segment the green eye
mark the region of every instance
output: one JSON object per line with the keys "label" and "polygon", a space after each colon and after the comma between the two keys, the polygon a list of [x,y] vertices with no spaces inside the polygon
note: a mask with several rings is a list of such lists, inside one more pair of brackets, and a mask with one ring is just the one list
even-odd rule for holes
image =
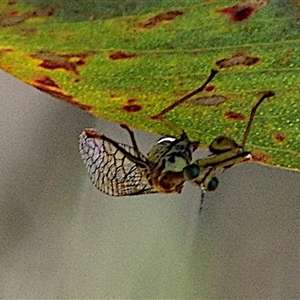
{"label": "green eye", "polygon": [[215,177],[213,177],[210,181],[207,188],[208,191],[212,191],[216,190],[217,186],[218,186],[219,180]]}
{"label": "green eye", "polygon": [[192,164],[188,165],[188,166],[184,168],[183,172],[184,176],[187,180],[191,180],[197,177],[200,173],[200,169],[197,164]]}

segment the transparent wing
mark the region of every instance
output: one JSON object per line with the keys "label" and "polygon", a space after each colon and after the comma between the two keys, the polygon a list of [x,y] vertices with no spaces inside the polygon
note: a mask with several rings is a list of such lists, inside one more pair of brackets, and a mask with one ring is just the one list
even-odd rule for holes
{"label": "transparent wing", "polygon": [[133,147],[123,144],[114,142],[105,136],[91,129],[86,129],[81,134],[79,138],[79,145],[81,156],[88,171],[89,176],[96,187],[101,191],[109,195],[114,196],[136,195],[140,194],[157,193],[148,182],[145,177],[148,168],[138,166],[125,154],[127,153],[141,161],[142,165],[146,165],[147,160],[142,154],[135,151]]}

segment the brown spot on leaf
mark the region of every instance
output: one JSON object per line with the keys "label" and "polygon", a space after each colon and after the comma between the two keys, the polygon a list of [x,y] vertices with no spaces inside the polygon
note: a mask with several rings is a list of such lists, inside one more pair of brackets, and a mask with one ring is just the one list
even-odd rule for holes
{"label": "brown spot on leaf", "polygon": [[11,16],[19,15],[19,11],[12,11],[7,14]]}
{"label": "brown spot on leaf", "polygon": [[227,97],[220,95],[214,95],[210,96],[200,97],[192,98],[189,102],[195,105],[212,106],[216,106],[222,103],[227,101],[228,99]]}
{"label": "brown spot on leaf", "polygon": [[209,92],[214,90],[215,88],[215,86],[213,85],[209,85],[205,87],[205,91],[208,91]]}
{"label": "brown spot on leaf", "polygon": [[237,53],[228,58],[225,58],[220,60],[216,62],[216,65],[220,68],[226,68],[233,67],[239,65],[250,66],[259,62],[260,58],[259,57],[251,56],[246,53],[242,51],[241,51]]}
{"label": "brown spot on leaf", "polygon": [[4,48],[0,49],[0,54],[13,52],[14,50],[11,48]]}
{"label": "brown spot on leaf", "polygon": [[240,7],[239,5],[235,5],[235,6],[225,8],[217,11],[218,12],[230,15],[231,19],[236,22],[240,22],[245,20],[248,19],[255,10],[254,8],[250,6]]}
{"label": "brown spot on leaf", "polygon": [[225,14],[230,16],[231,20],[235,22],[240,22],[248,19],[254,12],[263,7],[268,3],[268,0],[243,0],[242,2],[233,6],[224,8],[222,9],[217,9],[216,12]]}
{"label": "brown spot on leaf", "polygon": [[271,158],[264,152],[259,150],[255,150],[251,152],[253,162],[254,161],[259,162],[265,163]]}
{"label": "brown spot on leaf", "polygon": [[152,117],[151,115],[149,119],[152,120],[157,120],[161,118],[161,117],[157,115],[153,115]]}
{"label": "brown spot on leaf", "polygon": [[112,60],[127,59],[132,58],[136,56],[135,54],[128,54],[124,52],[120,51],[115,51],[117,52],[114,52],[110,54],[109,53],[109,58]]}
{"label": "brown spot on leaf", "polygon": [[273,133],[273,135],[272,135],[275,141],[276,142],[280,143],[284,142],[287,138],[286,134],[284,132],[280,131]]}
{"label": "brown spot on leaf", "polygon": [[44,86],[48,86],[48,88],[60,88],[58,84],[51,78],[48,76],[43,76],[36,78],[34,81],[36,84]]}
{"label": "brown spot on leaf", "polygon": [[22,14],[21,15],[19,11],[10,11],[0,14],[0,26],[5,27],[9,26],[13,26],[24,22],[29,19],[33,18],[42,17],[49,17],[53,15],[55,11],[54,9],[48,6],[42,6]]}
{"label": "brown spot on leaf", "polygon": [[31,18],[36,17],[49,17],[53,15],[55,11],[54,8],[52,8],[48,6],[44,6],[40,7],[30,12],[30,16]]}
{"label": "brown spot on leaf", "polygon": [[137,105],[137,100],[132,98],[133,99],[129,99],[125,102],[127,103],[121,108],[124,110],[129,113],[137,112],[141,110],[142,108],[142,106],[138,104]]}
{"label": "brown spot on leaf", "polygon": [[[2,70],[7,72],[11,72],[17,68],[15,65],[7,65],[5,62],[1,62],[0,60],[0,69],[2,69]],[[4,48],[0,49],[0,58],[5,55],[8,54],[9,56],[9,53],[14,52],[14,50],[10,48]]]}
{"label": "brown spot on leaf", "polygon": [[137,102],[137,100],[132,98],[130,100],[129,98],[126,102],[128,103],[126,104],[132,104]]}
{"label": "brown spot on leaf", "polygon": [[281,59],[280,64],[285,65],[287,64],[290,58],[294,53],[295,52],[291,50],[287,50],[284,54],[284,57]]}
{"label": "brown spot on leaf", "polygon": [[243,114],[231,111],[229,111],[224,114],[224,115],[227,120],[234,121],[241,121],[246,119],[246,118]]}
{"label": "brown spot on leaf", "polygon": [[130,105],[125,105],[121,108],[124,110],[129,113],[132,113],[140,111],[142,108],[142,106],[137,104],[134,104]]}
{"label": "brown spot on leaf", "polygon": [[86,52],[76,53],[60,54],[45,50],[42,50],[34,54],[30,55],[30,57],[38,59],[43,61],[38,65],[41,67],[52,70],[57,69],[63,69],[67,71],[75,73],[77,76],[79,73],[77,69],[77,68],[85,64],[88,57],[95,54],[97,52],[93,51],[88,51]]}
{"label": "brown spot on leaf", "polygon": [[38,29],[37,27],[33,27],[25,26],[23,27],[18,29],[19,34],[22,36],[29,37],[35,35],[37,33]]}
{"label": "brown spot on leaf", "polygon": [[75,99],[72,95],[68,94],[62,90],[61,90],[59,86],[53,79],[48,76],[42,76],[34,79],[32,80],[34,81],[28,82],[28,83],[40,90],[49,94],[54,97],[62,100],[66,102],[77,106],[80,108],[88,111],[91,110],[92,106],[80,103],[79,101]]}
{"label": "brown spot on leaf", "polygon": [[183,14],[183,12],[176,10],[172,10],[174,11],[169,11],[161,13],[160,13],[149,19],[141,23],[140,22],[140,27],[144,28],[145,29],[150,29],[161,24],[162,23],[168,21],[170,21]]}

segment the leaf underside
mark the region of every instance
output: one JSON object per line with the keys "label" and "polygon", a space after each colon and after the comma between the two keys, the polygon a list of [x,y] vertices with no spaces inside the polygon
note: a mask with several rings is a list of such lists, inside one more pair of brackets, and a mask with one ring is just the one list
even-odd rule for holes
{"label": "leaf underside", "polygon": [[262,1],[248,0],[240,1],[136,0],[76,1],[76,8],[72,1],[18,0],[0,2],[0,68],[28,83],[62,100],[76,105],[102,118],[160,134],[175,134],[168,125],[151,117],[186,94],[199,87],[207,78],[211,69],[216,68],[220,71],[205,90],[169,112],[165,117],[187,132],[190,138],[200,141],[204,148],[218,135],[226,135],[240,142],[252,107],[263,93],[270,90],[274,91],[276,96],[265,100],[257,112],[246,147],[253,151],[255,159],[263,163],[300,170],[300,75],[299,4],[295,1]]}

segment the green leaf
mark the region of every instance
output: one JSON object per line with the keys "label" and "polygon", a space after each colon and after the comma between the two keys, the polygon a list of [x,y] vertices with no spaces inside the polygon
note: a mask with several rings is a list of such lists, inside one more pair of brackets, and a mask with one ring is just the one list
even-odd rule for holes
{"label": "green leaf", "polygon": [[220,68],[219,72],[205,91],[173,109],[165,117],[187,132],[190,137],[201,141],[201,146],[207,146],[217,135],[227,135],[240,142],[242,138],[251,109],[263,93],[272,89],[277,96],[265,100],[258,111],[246,146],[248,150],[254,150],[255,158],[264,163],[300,170],[300,115],[299,84],[300,80],[299,19],[299,6],[296,1],[269,1],[264,0],[224,1],[159,0],[155,1],[138,0],[72,1],[21,0],[17,1],[0,1],[0,67],[24,81],[65,101],[75,104],[100,117],[138,128],[162,134],[174,134],[171,128],[162,122],[150,118],[186,94],[199,87],[207,78],[211,68]]}

